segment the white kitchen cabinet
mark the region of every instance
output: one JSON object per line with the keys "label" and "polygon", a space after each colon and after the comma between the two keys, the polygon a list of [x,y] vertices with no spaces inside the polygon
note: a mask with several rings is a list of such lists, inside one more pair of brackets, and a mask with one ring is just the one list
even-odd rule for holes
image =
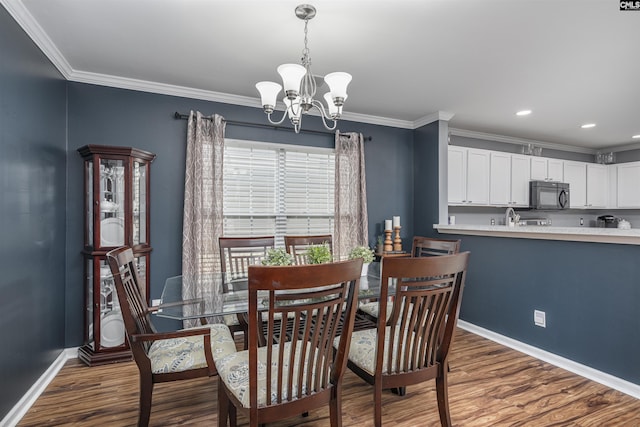
{"label": "white kitchen cabinet", "polygon": [[608,208],[608,191],[609,187],[608,176],[608,170],[606,165],[598,164],[592,164],[586,163],[586,206],[589,208]]}
{"label": "white kitchen cabinet", "polygon": [[530,170],[530,164],[528,156],[516,155],[511,155],[511,198],[514,206],[529,207],[529,192]]}
{"label": "white kitchen cabinet", "polygon": [[617,188],[616,195],[618,208],[640,208],[640,162],[633,162],[629,163],[615,164],[617,181]]}
{"label": "white kitchen cabinet", "polygon": [[490,182],[489,203],[492,205],[509,206],[512,204],[511,197],[511,156],[509,153],[501,152],[492,152],[490,155]]}
{"label": "white kitchen cabinet", "polygon": [[490,158],[490,204],[500,206],[527,207],[529,203],[529,194],[530,162],[527,156],[511,154],[502,152],[492,152]]}
{"label": "white kitchen cabinet", "polygon": [[450,205],[489,205],[489,184],[490,152],[486,150],[475,149],[462,147],[449,146],[448,153],[448,200]]}
{"label": "white kitchen cabinet", "polygon": [[587,207],[587,184],[586,177],[587,179],[586,168],[587,164],[582,162],[568,161],[564,161],[563,176],[564,174],[564,182],[569,183],[570,187],[569,189],[570,193],[570,208],[576,208],[583,209]]}
{"label": "white kitchen cabinet", "polygon": [[530,157],[530,166],[531,170],[530,177],[531,180],[539,180],[550,181],[563,182],[563,160],[540,157]]}
{"label": "white kitchen cabinet", "polygon": [[531,180],[547,180],[547,173],[548,161],[546,158],[538,157],[530,157],[530,175]]}
{"label": "white kitchen cabinet", "polygon": [[466,199],[467,162],[467,149],[463,147],[449,146],[448,149],[448,203],[457,205],[465,203]]}
{"label": "white kitchen cabinet", "polygon": [[564,167],[564,161],[559,159],[548,159],[547,176],[549,181],[561,182],[565,182],[564,179],[563,169]]}
{"label": "white kitchen cabinet", "polygon": [[613,164],[607,166],[608,172],[609,181],[608,194],[608,203],[607,208],[615,208],[618,206],[617,199],[617,165]]}

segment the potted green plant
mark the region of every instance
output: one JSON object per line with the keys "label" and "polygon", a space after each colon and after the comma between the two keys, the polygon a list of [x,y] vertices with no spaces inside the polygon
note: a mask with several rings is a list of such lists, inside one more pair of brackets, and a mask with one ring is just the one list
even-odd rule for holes
{"label": "potted green plant", "polygon": [[269,266],[287,266],[293,264],[293,257],[291,254],[287,253],[285,249],[281,248],[272,248],[267,250],[265,258],[262,261],[262,265]]}
{"label": "potted green plant", "polygon": [[374,251],[366,246],[357,246],[350,251],[349,255],[349,259],[363,258],[362,275],[367,276],[369,264],[374,261]]}
{"label": "potted green plant", "polygon": [[318,245],[312,245],[308,247],[306,252],[307,264],[319,264],[332,262],[333,258],[329,245],[325,241],[325,243]]}

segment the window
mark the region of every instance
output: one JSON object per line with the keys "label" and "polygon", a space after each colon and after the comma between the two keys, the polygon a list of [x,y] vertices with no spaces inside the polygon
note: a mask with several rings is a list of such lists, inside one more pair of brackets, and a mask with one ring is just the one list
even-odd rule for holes
{"label": "window", "polygon": [[333,233],[335,164],[333,150],[309,147],[234,140],[226,139],[225,144],[223,166],[223,228],[225,236],[252,236],[275,235],[277,246],[283,246],[283,239],[285,234],[329,234]]}

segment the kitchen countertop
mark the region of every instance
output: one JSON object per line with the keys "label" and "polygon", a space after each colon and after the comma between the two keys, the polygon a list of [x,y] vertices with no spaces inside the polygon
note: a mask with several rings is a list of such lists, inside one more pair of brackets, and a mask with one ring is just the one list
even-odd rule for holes
{"label": "kitchen countertop", "polygon": [[480,236],[533,239],[556,240],[589,242],[623,244],[640,245],[640,229],[628,229],[581,227],[526,226],[509,227],[504,225],[500,225],[492,226],[455,224],[457,225],[439,224],[434,224],[433,228],[444,234],[475,235]]}

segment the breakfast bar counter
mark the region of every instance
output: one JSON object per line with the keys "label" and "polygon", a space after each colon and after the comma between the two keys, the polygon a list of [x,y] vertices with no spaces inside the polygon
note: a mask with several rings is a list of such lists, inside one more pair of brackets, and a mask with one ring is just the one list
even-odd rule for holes
{"label": "breakfast bar counter", "polygon": [[434,224],[433,228],[442,234],[472,235],[479,236],[513,238],[574,241],[619,244],[640,245],[640,229],[622,229],[610,228],[576,227],[530,226],[520,226],[510,227],[503,225],[473,225],[457,224],[453,225],[443,224]]}

